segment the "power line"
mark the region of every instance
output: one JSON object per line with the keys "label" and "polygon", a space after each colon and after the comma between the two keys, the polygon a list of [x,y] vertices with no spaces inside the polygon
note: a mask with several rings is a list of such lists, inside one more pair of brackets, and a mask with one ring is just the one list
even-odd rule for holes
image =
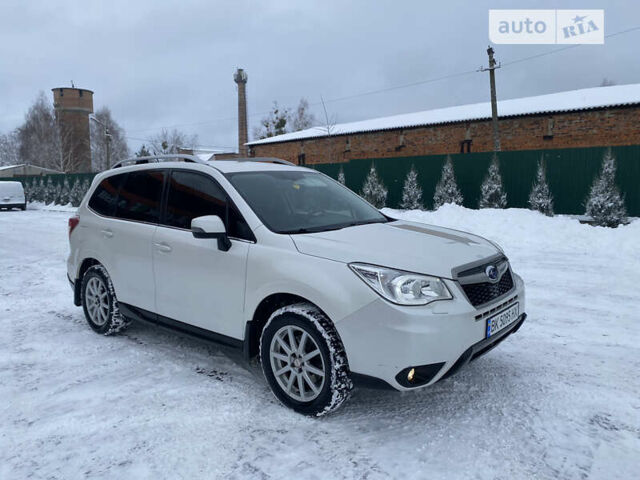
{"label": "power line", "polygon": [[[195,144],[194,147],[202,147],[203,149],[220,150],[232,150],[236,147],[222,146],[217,146],[209,144],[205,145],[206,144]],[[150,138],[132,137],[133,136],[124,135],[124,138],[143,142],[148,143],[153,143],[154,140]]]}
{"label": "power line", "polygon": [[[515,64],[553,54],[579,47],[585,44],[573,44],[553,50],[533,55],[510,61],[502,63],[503,66],[506,66]],[[605,34],[605,38],[609,38],[613,37],[634,31],[640,30],[640,26],[636,26],[625,30],[606,35]]]}
{"label": "power line", "polygon": [[[444,80],[456,78],[472,74],[477,72],[477,70],[469,70],[414,82],[368,91],[331,99],[325,100],[325,103],[333,103],[362,97],[426,84]],[[574,44],[552,50],[501,63],[503,67],[512,65],[554,54],[582,46],[584,44]],[[237,117],[232,117],[218,118],[200,122],[185,124],[179,124],[141,130],[135,130],[132,132],[152,131],[182,127],[207,125],[223,121],[229,121],[236,120]],[[610,38],[635,31],[640,30],[640,26],[636,26],[620,31],[605,35],[605,38]],[[270,111],[248,114],[249,118],[260,116],[268,115]],[[309,104],[311,106],[322,106],[322,101]]]}

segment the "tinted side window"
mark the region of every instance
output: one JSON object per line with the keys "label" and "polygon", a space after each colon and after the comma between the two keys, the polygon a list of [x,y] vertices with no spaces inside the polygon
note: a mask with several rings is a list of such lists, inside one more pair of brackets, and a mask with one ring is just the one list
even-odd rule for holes
{"label": "tinted side window", "polygon": [[224,222],[229,236],[242,239],[253,240],[253,235],[248,226],[233,205],[229,203],[226,194],[217,183],[203,175],[184,171],[173,171],[170,179],[165,224],[174,227],[190,229],[192,219],[200,216],[211,215],[218,215]]}
{"label": "tinted side window", "polygon": [[119,193],[116,211],[116,217],[131,220],[142,221],[152,223],[158,223],[160,216],[160,199],[163,185],[164,175],[164,171],[136,171],[128,173]]}
{"label": "tinted side window", "polygon": [[89,207],[97,213],[104,216],[113,216],[114,214],[117,200],[118,191],[126,174],[121,174],[105,178],[97,187],[89,201]]}

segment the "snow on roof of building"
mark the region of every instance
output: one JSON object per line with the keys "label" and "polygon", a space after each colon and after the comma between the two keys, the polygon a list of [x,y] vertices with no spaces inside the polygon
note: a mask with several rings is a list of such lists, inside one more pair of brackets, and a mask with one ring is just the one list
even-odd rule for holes
{"label": "snow on roof of building", "polygon": [[[498,109],[499,117],[519,116],[545,113],[573,111],[634,104],[640,103],[640,84],[628,84],[575,90],[543,95],[498,101]],[[330,129],[330,135],[339,135],[432,125],[486,119],[491,118],[491,102],[484,102],[377,118],[333,125]],[[290,141],[327,136],[327,128],[323,125],[304,130],[285,134],[250,142],[246,145],[257,145]]]}
{"label": "snow on roof of building", "polygon": [[29,167],[27,168],[38,169],[44,171],[49,171],[53,173],[63,173],[56,170],[43,167],[35,165],[20,164],[16,164],[14,165],[10,165],[0,166],[0,171],[18,168]]}
{"label": "snow on roof of building", "polygon": [[203,161],[207,161],[211,160],[214,155],[215,154],[211,152],[208,152],[204,153],[195,153],[195,157],[196,156]]}

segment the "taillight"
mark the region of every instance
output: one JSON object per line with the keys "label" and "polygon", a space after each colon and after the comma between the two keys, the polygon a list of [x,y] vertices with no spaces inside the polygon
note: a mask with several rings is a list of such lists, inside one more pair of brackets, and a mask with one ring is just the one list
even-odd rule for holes
{"label": "taillight", "polygon": [[73,231],[79,223],[80,220],[78,215],[72,217],[70,217],[68,221],[68,225],[69,231],[68,230],[69,236],[70,236]]}

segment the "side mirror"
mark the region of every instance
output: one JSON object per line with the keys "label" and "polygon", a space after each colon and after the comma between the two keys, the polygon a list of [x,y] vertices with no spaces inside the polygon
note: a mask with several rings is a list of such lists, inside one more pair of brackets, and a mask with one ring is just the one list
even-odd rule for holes
{"label": "side mirror", "polygon": [[195,238],[210,239],[218,239],[218,249],[222,251],[228,251],[231,247],[231,243],[227,235],[224,224],[218,215],[208,215],[194,218],[191,223],[191,229],[192,233]]}

